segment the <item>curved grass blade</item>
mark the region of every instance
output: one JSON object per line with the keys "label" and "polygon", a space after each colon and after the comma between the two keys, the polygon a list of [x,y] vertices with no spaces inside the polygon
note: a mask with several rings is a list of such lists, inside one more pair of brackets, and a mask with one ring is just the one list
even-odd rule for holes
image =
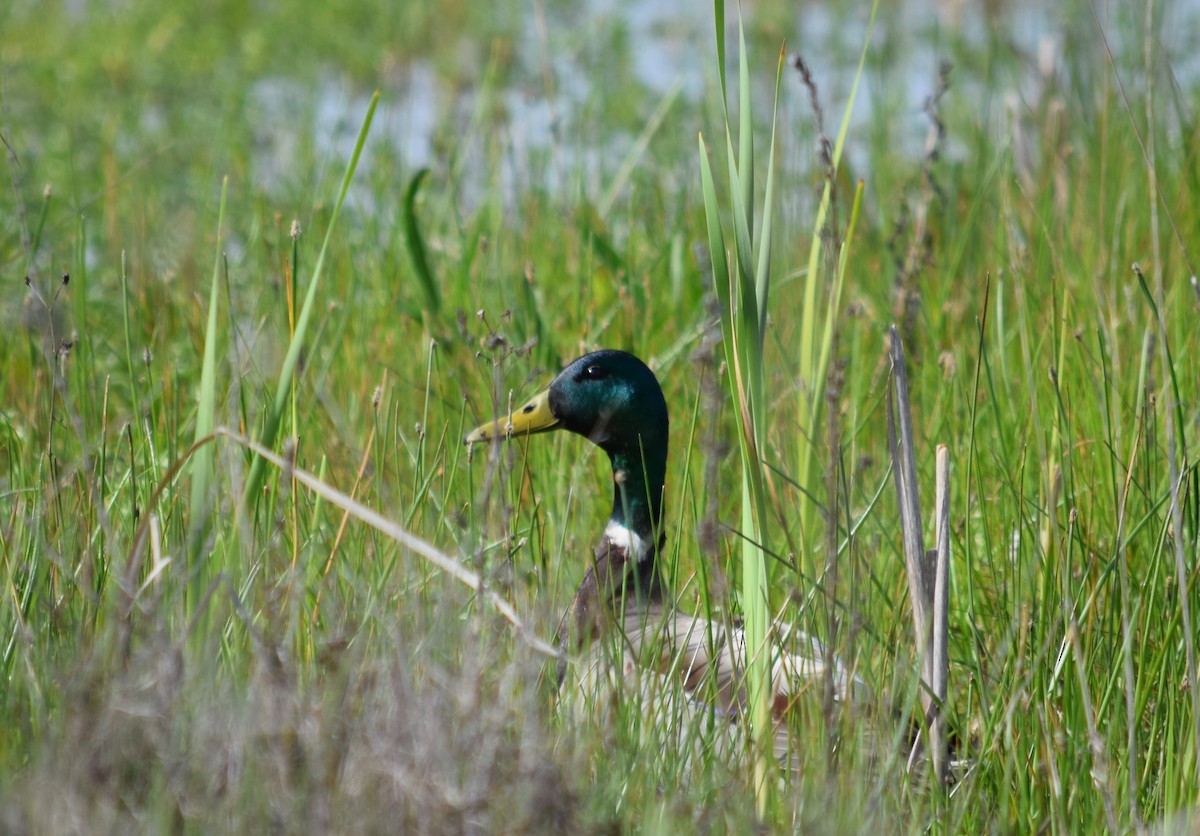
{"label": "curved grass blade", "polygon": [[429,168],[422,168],[411,179],[406,189],[403,201],[403,223],[405,231],[406,247],[418,280],[425,294],[430,311],[436,315],[440,306],[440,297],[436,283],[430,268],[423,236],[418,225],[415,208],[415,202],[420,186],[429,172]]}

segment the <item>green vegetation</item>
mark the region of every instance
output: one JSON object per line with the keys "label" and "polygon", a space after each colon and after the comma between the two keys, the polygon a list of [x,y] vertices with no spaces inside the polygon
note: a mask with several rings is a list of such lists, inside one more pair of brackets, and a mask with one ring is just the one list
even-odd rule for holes
{"label": "green vegetation", "polygon": [[[0,561],[0,829],[41,831],[716,830],[905,830],[1096,831],[1199,815],[1200,692],[1195,659],[1200,607],[1200,289],[1196,288],[1198,87],[1186,48],[1200,18],[1182,4],[1092,14],[1088,5],[1035,16],[1057,35],[1043,53],[1008,36],[1007,14],[962,25],[882,7],[860,71],[870,9],[801,10],[769,1],[745,10],[745,52],[730,8],[727,88],[704,14],[658,27],[699,56],[663,86],[641,75],[642,23],[564,3],[50,3],[16,0],[0,8],[0,125],[8,174],[0,201]],[[542,387],[566,360],[602,345],[632,350],[656,369],[672,413],[665,569],[688,610],[745,614],[753,633],[773,614],[831,642],[876,694],[867,711],[831,712],[818,693],[793,711],[790,768],[714,745],[714,716],[649,709],[640,693],[593,713],[562,710],[546,648],[609,509],[607,460],[565,433],[468,454],[462,433]],[[922,496],[932,496],[936,443],[952,453],[949,717],[970,769],[949,794],[906,772],[903,722],[918,701],[900,535],[887,451],[885,331],[895,321],[905,338]],[[247,440],[275,437],[273,460],[254,456]],[[360,127],[375,111],[347,188]],[[853,119],[839,124],[857,82]]]}

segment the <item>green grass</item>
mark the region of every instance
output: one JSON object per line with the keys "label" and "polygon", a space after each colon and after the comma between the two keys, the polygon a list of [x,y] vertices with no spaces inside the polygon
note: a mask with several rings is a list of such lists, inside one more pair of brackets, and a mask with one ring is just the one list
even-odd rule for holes
{"label": "green grass", "polygon": [[[647,89],[633,74],[632,34],[610,17],[579,27],[571,8],[472,3],[316,6],[296,1],[252,13],[238,4],[66,8],[19,1],[0,10],[0,130],[8,147],[0,212],[0,542],[0,829],[29,830],[745,830],[760,815],[770,829],[1091,831],[1196,814],[1200,757],[1193,641],[1200,612],[1200,493],[1197,489],[1200,299],[1194,290],[1196,79],[1184,72],[1176,36],[1200,24],[1182,5],[1155,9],[1147,42],[1141,10],[1103,19],[1111,61],[1086,6],[1062,17],[1060,58],[1049,76],[1003,38],[972,42],[949,27],[907,27],[881,7],[844,156],[834,172],[812,149],[843,111],[866,28],[865,8],[830,12],[831,44],[810,44],[786,3],[747,10],[748,88],[755,104],[755,164],[726,142],[715,50],[704,46],[703,96]],[[628,348],[653,364],[672,410],[666,567],[681,602],[694,610],[741,614],[742,555],[765,554],[772,611],[834,644],[879,696],[873,713],[830,715],[817,695],[789,720],[799,755],[760,798],[744,752],[715,717],[681,706],[665,722],[649,722],[644,694],[630,692],[580,713],[557,698],[544,651],[608,510],[607,464],[580,439],[559,433],[468,456],[462,434],[540,386],[567,360],[598,346]],[[934,445],[951,451],[950,719],[975,767],[948,796],[905,774],[896,732],[878,716],[917,705],[907,586],[887,455],[885,330],[894,320],[905,337],[923,506],[932,511]],[[769,262],[747,261],[746,277],[770,273],[760,356],[762,384],[754,415],[765,487],[756,518],[766,551],[744,546],[739,428],[717,314],[697,134],[707,141],[715,193],[763,206],[776,58],[782,37],[812,66],[822,115],[790,65],[780,80]],[[918,53],[955,63],[935,113],[945,132],[932,155],[921,148],[932,118],[907,105],[906,55]],[[352,496],[459,564],[465,575],[374,527],[288,473],[293,466]],[[410,87],[433,77],[439,102],[427,161],[397,140]],[[534,102],[570,87],[561,56],[582,66],[589,88],[554,100],[558,120],[545,145],[529,145],[513,97]],[[188,452],[215,427],[259,439],[273,423],[287,467],[263,464],[227,432]],[[339,188],[374,89],[381,101],[339,216]],[[765,217],[756,207],[744,232],[757,245]],[[730,182],[726,156],[758,176]],[[733,199],[718,210],[732,247]],[[810,255],[828,186],[820,253]],[[729,86],[731,122],[746,94]]]}

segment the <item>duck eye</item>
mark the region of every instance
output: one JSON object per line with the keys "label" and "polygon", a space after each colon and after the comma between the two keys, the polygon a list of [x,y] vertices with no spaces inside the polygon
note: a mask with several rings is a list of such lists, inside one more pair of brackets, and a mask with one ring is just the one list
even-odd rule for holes
{"label": "duck eye", "polygon": [[602,367],[598,365],[590,365],[585,369],[583,374],[584,378],[592,380],[598,380],[607,377],[607,371]]}

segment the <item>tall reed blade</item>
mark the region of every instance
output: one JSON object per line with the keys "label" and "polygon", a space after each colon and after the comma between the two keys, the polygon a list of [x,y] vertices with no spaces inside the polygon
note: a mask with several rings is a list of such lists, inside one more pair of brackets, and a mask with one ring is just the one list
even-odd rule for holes
{"label": "tall reed blade", "polygon": [[[198,400],[194,442],[198,444],[213,433],[215,412],[216,347],[217,342],[220,275],[223,255],[222,246],[222,232],[226,203],[228,180],[227,176],[223,178],[218,216],[213,272],[211,281]],[[204,587],[203,574],[200,570],[201,552],[210,521],[212,506],[213,447],[206,444],[197,449],[190,462],[191,490],[189,509],[189,555],[188,570],[198,590],[197,595],[189,597],[193,607]]]}
{"label": "tall reed blade", "polygon": [[771,712],[771,650],[769,646],[770,574],[767,559],[767,493],[761,453],[766,438],[763,354],[770,275],[770,257],[774,191],[775,122],[783,63],[782,49],[777,70],[767,177],[757,247],[754,241],[754,176],[753,121],[744,30],[739,22],[739,123],[736,155],[724,80],[723,6],[715,3],[725,134],[728,186],[727,210],[733,227],[733,251],[729,254],[721,221],[721,209],[702,136],[700,140],[701,177],[715,290],[719,303],[729,390],[735,408],[742,467],[740,527],[742,548],[741,602],[743,611],[747,654],[746,687],[751,734],[753,778],[758,814],[765,815],[771,792],[773,722]]}

